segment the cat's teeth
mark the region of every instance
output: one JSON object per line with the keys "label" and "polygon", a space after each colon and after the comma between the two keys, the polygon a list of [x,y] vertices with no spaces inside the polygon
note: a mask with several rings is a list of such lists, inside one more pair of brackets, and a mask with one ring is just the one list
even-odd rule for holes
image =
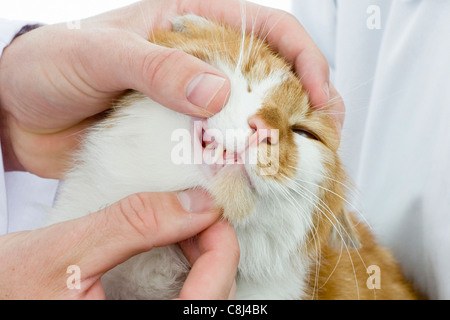
{"label": "cat's teeth", "polygon": [[211,143],[205,146],[205,150],[214,150],[214,155],[211,160],[211,164],[216,164],[220,158],[221,159],[223,157],[224,149],[223,144]]}
{"label": "cat's teeth", "polygon": [[216,148],[214,155],[213,162],[215,165],[218,161],[218,160],[223,158],[224,148],[222,144],[218,144],[216,147]]}
{"label": "cat's teeth", "polygon": [[215,144],[211,143],[205,145],[205,150],[215,149]]}

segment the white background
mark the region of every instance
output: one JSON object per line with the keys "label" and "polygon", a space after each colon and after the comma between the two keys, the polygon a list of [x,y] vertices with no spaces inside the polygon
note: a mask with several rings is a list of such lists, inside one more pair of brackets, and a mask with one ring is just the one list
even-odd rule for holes
{"label": "white background", "polygon": [[[113,9],[125,6],[138,0],[0,0],[0,18],[41,22],[50,24],[53,23],[76,20],[84,18]],[[289,11],[291,0],[253,0],[253,2]]]}

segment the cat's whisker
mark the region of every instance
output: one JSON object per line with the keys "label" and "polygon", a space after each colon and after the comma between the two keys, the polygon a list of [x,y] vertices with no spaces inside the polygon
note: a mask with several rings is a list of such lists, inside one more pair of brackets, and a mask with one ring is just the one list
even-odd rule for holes
{"label": "cat's whisker", "polygon": [[83,128],[85,129],[81,129],[76,131],[69,134],[64,137],[65,139],[81,136],[84,134],[89,133],[91,130],[91,128]]}
{"label": "cat's whisker", "polygon": [[[318,220],[318,224],[316,227],[313,223],[314,232],[310,232],[313,237],[314,245],[316,253],[315,258],[314,256],[315,264],[315,274],[312,298],[313,300],[316,290],[320,289],[319,286],[319,279],[321,263],[321,243],[319,240],[319,236],[318,232],[320,221],[321,220]],[[314,208],[320,212],[324,212],[319,208],[315,202],[310,199],[307,200],[312,204],[313,204]],[[306,198],[305,194],[301,194],[299,193],[303,198]],[[299,190],[295,191],[294,192],[298,193],[298,191]]]}
{"label": "cat's whisker", "polygon": [[253,45],[254,44],[255,30],[255,26],[257,18],[259,14],[259,7],[255,18],[252,17],[252,29],[250,33],[250,42],[248,47],[247,60],[248,62],[251,58]]}
{"label": "cat's whisker", "polygon": [[[360,195],[359,193],[354,190],[356,189],[349,186],[348,186],[344,183],[337,180],[329,177],[325,175],[317,173],[314,173],[301,168],[299,168],[292,166],[288,166],[293,169],[306,172],[307,174],[317,176],[334,182],[342,186],[350,192],[350,196],[356,199],[358,199]],[[357,213],[364,221],[368,226],[371,230],[372,228],[360,210],[353,204],[343,197],[330,190],[319,185],[314,183],[302,180],[299,177],[297,180],[307,183],[312,184],[324,190],[333,194],[341,199]]]}
{"label": "cat's whisker", "polygon": [[[355,277],[355,280],[358,292],[358,298],[359,296],[359,288],[357,279],[356,275],[356,271],[354,267],[354,263],[352,258],[348,247],[345,241],[342,241],[342,245],[346,247],[346,250],[350,261],[352,266]],[[345,229],[340,228],[336,228],[335,224],[332,222],[328,216],[324,214],[323,210],[319,210],[328,220],[336,229],[335,229],[338,233],[342,240],[342,234],[340,231],[342,230],[346,232]],[[358,249],[354,249],[365,269],[367,269],[367,266],[365,262]],[[292,181],[299,187],[303,189],[305,191],[310,192],[306,187],[301,185],[296,181]],[[319,203],[323,203],[328,208],[325,203],[314,194],[311,194],[319,200]],[[338,224],[340,226],[340,222],[338,221],[333,213],[331,213],[331,216],[335,219]],[[330,275],[326,281],[322,284],[323,288],[331,276],[331,273]],[[332,192],[331,191],[325,188],[328,192]],[[305,181],[300,180],[298,181],[306,182],[308,181]],[[327,209],[328,213],[330,213],[329,209],[328,211]],[[373,295],[376,295],[375,291]],[[315,185],[319,187],[321,186],[317,185]]]}
{"label": "cat's whisker", "polygon": [[[300,187],[302,191],[307,192],[312,196],[318,200],[318,204],[314,201],[310,202],[316,206],[314,207],[320,211],[320,212],[326,216],[325,212],[316,205],[319,205],[324,209],[326,210],[328,214],[334,218],[339,225],[340,223],[335,216],[335,215],[325,202],[312,192],[305,187],[300,184],[296,181],[292,179],[291,178],[291,181],[296,187]],[[299,190],[292,188],[293,191],[298,193],[300,196]],[[337,229],[338,232],[341,236],[340,232],[341,228]],[[334,222],[330,221],[333,225],[334,227]]]}
{"label": "cat's whisker", "polygon": [[314,108],[318,110],[326,109],[331,107],[332,106],[336,104],[341,104],[344,102],[342,98],[343,97],[338,96],[333,98],[332,98],[327,101],[327,102],[320,104],[318,104],[314,105]]}
{"label": "cat's whisker", "polygon": [[[338,184],[343,187],[348,191],[350,196],[355,199],[359,199],[360,195],[360,194],[356,188],[352,186],[350,186],[338,180],[332,178],[326,175],[309,171],[299,167],[290,166],[290,164],[288,167],[292,168],[299,171],[302,171],[309,175],[313,175],[333,182]],[[351,205],[352,208],[363,218],[364,218],[362,214],[359,210],[355,205]]]}
{"label": "cat's whisker", "polygon": [[[264,45],[264,39],[263,41],[259,41],[259,44],[254,49],[254,56],[257,56],[262,49]],[[266,28],[267,24],[267,18],[266,20],[260,29],[258,33],[258,38],[261,39],[262,39],[262,35],[264,32]],[[254,29],[256,22],[255,20],[255,22],[253,25],[253,29]],[[251,32],[254,33],[254,31]],[[259,14],[259,9],[258,12]]]}
{"label": "cat's whisker", "polygon": [[[317,240],[316,235],[318,236],[318,226],[315,226],[311,220],[310,224],[314,228],[314,232],[310,233],[312,234],[315,247],[317,253],[315,258],[316,260],[316,267],[315,274],[316,272],[315,282],[313,290],[313,295],[318,286],[320,267],[321,256],[320,254],[321,250],[320,245],[320,241]],[[299,195],[305,200],[312,204],[314,208],[323,214],[330,222],[334,227],[334,223],[328,218],[323,210],[319,207],[317,203],[306,194],[305,191],[309,192],[311,195],[316,196],[308,190],[303,188],[304,187],[299,185],[297,186],[303,187],[299,190],[293,188],[289,188]],[[326,204],[321,204],[319,198],[319,205],[325,209],[330,214],[334,217],[334,215],[331,211]],[[340,234],[340,229],[337,230],[340,235],[342,239],[343,237],[341,233]],[[309,217],[308,213],[305,214]],[[296,182],[292,180],[292,182]],[[337,219],[335,218],[338,223]],[[319,222],[320,224],[320,219]]]}
{"label": "cat's whisker", "polygon": [[146,28],[147,36],[147,40],[150,41],[155,38],[154,34],[154,30],[152,21],[149,22],[151,22],[149,25],[148,20],[149,19],[151,19],[151,16],[145,14],[142,2],[139,2],[139,8]]}
{"label": "cat's whisker", "polygon": [[360,211],[354,204],[349,201],[344,197],[331,190],[327,188],[312,182],[307,181],[300,179],[296,179],[301,182],[311,184],[323,190],[332,194],[345,202],[345,204],[349,206],[354,210],[355,210],[357,214],[361,217],[370,229],[372,229],[372,228],[369,223],[365,218],[363,214]]}
{"label": "cat's whisker", "polygon": [[352,195],[356,195],[360,194],[354,189],[356,188],[349,186],[346,184],[338,180],[332,178],[326,175],[309,171],[302,168],[297,167],[289,165],[287,166],[289,167],[296,170],[302,171],[308,174],[308,175],[312,175],[320,177],[334,182],[344,187],[344,188],[352,193],[354,194]]}
{"label": "cat's whisker", "polygon": [[[313,229],[311,233],[312,237],[312,241],[314,241],[314,246],[317,254],[315,255],[316,263],[316,273],[317,275],[320,269],[320,265],[321,257],[319,253],[321,252],[320,241],[318,241],[318,226],[315,226],[309,215],[305,210],[298,202],[296,198],[286,190],[282,189],[277,189],[278,193],[281,190],[281,194],[283,198],[296,208],[302,209],[300,216],[304,221],[305,225],[310,225]],[[313,201],[305,194],[301,194],[302,199],[307,201],[314,205]],[[314,285],[313,294],[314,295],[316,286],[318,288],[318,279],[316,276]],[[281,209],[284,206],[280,206]]]}
{"label": "cat's whisker", "polygon": [[236,63],[235,73],[240,73],[238,72],[242,69],[244,56],[245,48],[246,28],[246,6],[245,2],[241,2],[241,26],[242,24],[241,30],[242,34],[240,51],[237,64]]}
{"label": "cat's whisker", "polygon": [[[349,249],[345,242],[341,231],[347,232],[342,226],[334,214],[328,206],[316,195],[305,187],[300,184],[296,181],[287,177],[285,177],[295,184],[296,186],[301,188],[305,192],[309,193],[318,200],[318,205],[325,209],[330,216],[334,219],[338,226],[335,224],[325,212],[316,205],[315,206],[318,211],[322,213],[325,218],[332,224],[339,236],[343,239],[342,244],[346,249],[347,253],[353,269],[353,273],[354,273],[358,299],[359,299],[359,288],[357,276],[356,271],[352,257]],[[359,257],[359,258],[366,269],[367,269],[365,262],[361,255],[357,249],[355,251]],[[356,247],[356,244],[351,240],[350,240],[353,244]],[[292,188],[293,191],[296,192],[296,189]],[[308,182],[306,181],[299,180],[303,182]],[[316,186],[320,187],[319,185],[315,184]],[[302,195],[301,192],[297,194]],[[322,287],[325,285],[323,283]]]}
{"label": "cat's whisker", "polygon": [[348,251],[348,247],[347,246],[344,242],[343,245],[340,246],[340,249],[339,256],[333,268],[329,274],[327,278],[322,284],[322,285],[319,289],[323,288],[328,282],[331,278],[335,271],[336,271],[339,264],[341,260],[343,253],[344,246],[347,247],[346,250],[347,251]]}
{"label": "cat's whisker", "polygon": [[[272,24],[272,26],[264,36],[262,39],[262,42],[260,42],[260,47],[259,45],[258,51],[262,49],[264,42],[266,42],[267,39],[270,34],[274,29],[280,22],[285,16],[288,13],[285,13],[281,14],[275,22],[275,23]],[[264,25],[264,31],[268,21],[268,17]]]}
{"label": "cat's whisker", "polygon": [[223,103],[222,108],[222,109],[226,106],[227,102],[230,97],[231,93],[231,87],[227,92],[226,97]]}

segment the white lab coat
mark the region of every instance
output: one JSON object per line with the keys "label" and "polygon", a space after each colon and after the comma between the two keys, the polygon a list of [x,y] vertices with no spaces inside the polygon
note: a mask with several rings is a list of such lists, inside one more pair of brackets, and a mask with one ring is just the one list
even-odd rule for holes
{"label": "white lab coat", "polygon": [[[447,20],[450,15],[450,0],[413,0],[409,1],[375,0],[293,0],[294,12],[326,55],[332,69],[333,81],[345,100],[347,109],[341,153],[345,163],[362,196],[355,202],[382,243],[393,250],[408,275],[431,298],[450,299],[450,277],[446,274],[450,268],[450,76],[450,24]],[[57,181],[40,179],[27,173],[5,173],[0,170],[0,234],[38,226],[43,218],[43,207],[51,205],[57,188]],[[20,27],[13,23],[0,20],[0,40],[4,45]],[[374,20],[377,8],[369,6],[378,6],[381,26]]]}
{"label": "white lab coat", "polygon": [[383,244],[392,249],[408,276],[431,298],[450,299],[450,168],[450,21],[450,0],[293,0],[293,11],[325,54],[332,70],[333,82],[343,97],[347,108],[342,140],[341,155],[360,193],[357,203],[358,207]]}

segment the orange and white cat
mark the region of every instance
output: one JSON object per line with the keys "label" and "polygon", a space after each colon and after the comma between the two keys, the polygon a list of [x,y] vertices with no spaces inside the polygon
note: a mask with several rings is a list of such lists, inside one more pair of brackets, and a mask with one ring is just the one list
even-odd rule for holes
{"label": "orange and white cat", "polygon": [[[78,158],[66,177],[49,223],[75,218],[96,211],[133,193],[177,191],[192,188],[202,188],[209,191],[223,211],[223,217],[233,224],[239,239],[241,254],[237,278],[237,299],[415,299],[414,292],[406,282],[390,253],[376,244],[369,230],[346,210],[347,179],[337,153],[339,141],[333,125],[326,112],[311,108],[305,91],[290,65],[256,35],[245,35],[240,31],[191,14],[174,19],[172,31],[155,32],[149,40],[160,45],[180,49],[209,63],[226,73],[232,83],[229,101],[219,113],[206,120],[195,119],[165,108],[138,92],[128,93],[111,111],[108,116],[87,134]],[[190,267],[178,246],[172,245],[137,255],[107,273],[102,279],[108,299],[163,299],[177,296]],[[369,272],[374,265],[378,274],[377,285],[372,285]]]}

